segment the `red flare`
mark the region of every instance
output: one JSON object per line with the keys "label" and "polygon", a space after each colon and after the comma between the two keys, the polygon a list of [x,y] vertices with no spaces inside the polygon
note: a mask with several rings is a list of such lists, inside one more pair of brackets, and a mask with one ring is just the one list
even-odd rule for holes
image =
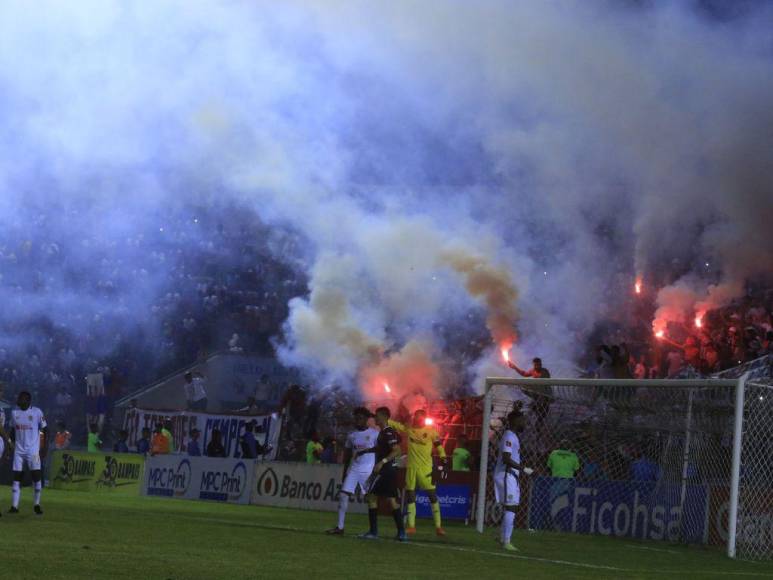
{"label": "red flare", "polygon": [[507,348],[503,347],[501,350],[501,354],[503,359],[505,362],[509,362],[510,358],[509,357],[509,348]]}
{"label": "red flare", "polygon": [[432,426],[434,422],[435,421],[431,418],[427,417],[424,422],[425,424],[425,426]]}
{"label": "red flare", "polygon": [[694,321],[695,325],[697,328],[701,328],[703,324],[701,316],[696,316]]}
{"label": "red flare", "polygon": [[663,330],[660,330],[656,332],[655,333],[656,338],[660,339],[664,338],[665,333],[664,332]]}
{"label": "red flare", "polygon": [[384,391],[387,393],[391,393],[391,387],[387,384],[389,383],[384,383]]}

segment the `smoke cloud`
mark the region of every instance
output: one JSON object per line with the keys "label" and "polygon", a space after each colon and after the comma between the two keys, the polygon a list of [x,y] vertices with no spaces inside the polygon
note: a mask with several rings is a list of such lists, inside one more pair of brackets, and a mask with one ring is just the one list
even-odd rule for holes
{"label": "smoke cloud", "polygon": [[[445,389],[452,374],[470,386],[484,373],[501,374],[498,344],[516,341],[515,358],[541,356],[554,375],[571,373],[590,333],[627,308],[635,276],[642,275],[646,288],[660,288],[658,322],[737,298],[750,280],[768,280],[773,267],[773,111],[772,12],[763,3],[730,13],[695,2],[516,2],[482,5],[459,2],[321,3],[82,1],[72,5],[46,1],[33,12],[20,0],[0,5],[0,216],[4,312],[0,339],[7,348],[24,348],[42,335],[17,333],[19,319],[42,318],[80,333],[104,332],[104,351],[130,340],[141,343],[160,331],[151,307],[177,286],[167,273],[202,239],[195,229],[169,240],[163,224],[170,214],[193,216],[195,208],[232,205],[272,228],[295,231],[306,241],[299,256],[286,256],[309,281],[308,290],[290,301],[288,318],[276,337],[279,357],[321,379],[370,384],[383,376],[397,385]],[[95,232],[89,248],[67,243],[83,231]],[[107,296],[100,281],[114,286]]]}

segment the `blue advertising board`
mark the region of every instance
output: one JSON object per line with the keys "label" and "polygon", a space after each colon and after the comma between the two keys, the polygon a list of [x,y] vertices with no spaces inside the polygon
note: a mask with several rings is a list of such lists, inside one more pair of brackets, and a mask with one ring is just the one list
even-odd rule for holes
{"label": "blue advertising board", "polygon": [[707,523],[708,495],[705,485],[688,485],[683,488],[680,484],[632,481],[604,481],[578,482],[574,480],[540,477],[534,479],[529,504],[529,527],[533,529],[549,529],[569,532],[608,535],[644,539],[658,539],[672,541],[703,542]]}
{"label": "blue advertising board", "polygon": [[255,465],[255,461],[224,458],[193,457],[177,455],[158,455],[147,459],[143,489],[145,495],[184,499],[193,499],[245,504],[250,501]]}
{"label": "blue advertising board", "polygon": [[[439,485],[436,491],[441,508],[442,517],[445,519],[458,519],[463,520],[467,518],[469,513],[471,497],[469,485],[450,485]],[[422,491],[417,491],[416,503],[417,513],[417,517],[432,517],[429,499],[426,492]]]}

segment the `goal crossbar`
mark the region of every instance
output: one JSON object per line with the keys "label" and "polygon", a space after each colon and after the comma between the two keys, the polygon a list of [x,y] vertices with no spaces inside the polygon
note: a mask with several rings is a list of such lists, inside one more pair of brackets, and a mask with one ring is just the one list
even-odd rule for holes
{"label": "goal crossbar", "polygon": [[476,508],[476,530],[483,534],[486,504],[486,491],[488,471],[489,441],[494,386],[531,387],[573,386],[578,387],[642,387],[682,389],[691,387],[696,388],[733,388],[735,393],[730,498],[728,521],[728,536],[727,555],[733,559],[736,554],[736,544],[742,441],[743,433],[744,389],[748,373],[737,379],[575,379],[551,378],[547,379],[502,377],[486,377],[484,388],[484,400],[478,490]]}

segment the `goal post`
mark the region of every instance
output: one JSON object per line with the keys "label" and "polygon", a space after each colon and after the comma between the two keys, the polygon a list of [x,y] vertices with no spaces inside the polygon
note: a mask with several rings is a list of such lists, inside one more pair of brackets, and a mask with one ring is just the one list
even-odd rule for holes
{"label": "goal post", "polygon": [[[746,396],[748,374],[736,379],[550,379],[490,377],[485,379],[479,476],[475,511],[476,529],[482,533],[487,526],[497,525],[501,512],[493,499],[491,473],[503,427],[500,422],[519,399],[528,422],[522,438],[522,464],[537,470],[533,476],[523,478],[521,493],[527,512],[519,516],[520,527],[576,533],[592,533],[724,545],[728,556],[736,557],[739,538],[745,538],[747,549],[739,557],[770,558],[773,553],[773,512],[773,490],[760,491],[773,480],[760,475],[753,481],[746,475],[765,462],[765,451],[755,437],[770,437],[767,415],[759,405],[773,401],[773,385],[753,387],[766,390],[751,401]],[[564,456],[578,455],[580,470],[566,479],[554,477],[546,462],[552,450],[571,447]],[[754,499],[754,519],[743,508]]]}

